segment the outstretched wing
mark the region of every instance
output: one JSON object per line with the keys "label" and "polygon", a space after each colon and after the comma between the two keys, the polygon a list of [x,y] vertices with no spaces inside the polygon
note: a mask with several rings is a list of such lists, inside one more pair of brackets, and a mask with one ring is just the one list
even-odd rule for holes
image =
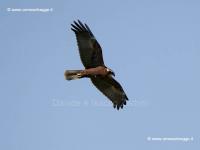
{"label": "outstretched wing", "polygon": [[118,107],[117,108],[117,109],[122,108],[123,108],[123,105],[126,105],[126,100],[127,102],[128,98],[125,93],[123,89],[119,83],[113,78],[111,77],[113,76],[107,76],[103,77],[101,76],[97,76],[95,77],[91,77],[91,80],[94,85],[107,97],[112,101],[114,108]]}
{"label": "outstretched wing", "polygon": [[78,22],[74,21],[74,24],[71,24],[72,28],[70,29],[73,30],[76,36],[77,41],[79,49],[80,57],[82,62],[86,69],[87,68],[91,68],[99,66],[104,66],[103,56],[102,55],[102,51],[101,47],[95,38],[89,27],[85,24],[81,23],[78,19]]}

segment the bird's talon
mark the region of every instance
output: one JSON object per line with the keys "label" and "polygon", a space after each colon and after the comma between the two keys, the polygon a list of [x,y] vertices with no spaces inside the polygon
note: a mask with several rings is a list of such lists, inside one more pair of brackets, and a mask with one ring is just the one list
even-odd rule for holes
{"label": "bird's talon", "polygon": [[77,76],[79,78],[83,77],[82,76],[81,73],[78,73]]}

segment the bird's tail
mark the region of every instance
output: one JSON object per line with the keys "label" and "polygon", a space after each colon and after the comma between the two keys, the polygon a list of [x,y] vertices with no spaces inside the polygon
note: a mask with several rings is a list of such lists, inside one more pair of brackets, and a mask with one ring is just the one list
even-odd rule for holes
{"label": "bird's tail", "polygon": [[64,74],[66,80],[73,80],[82,78],[81,74],[80,74],[82,70],[66,70]]}

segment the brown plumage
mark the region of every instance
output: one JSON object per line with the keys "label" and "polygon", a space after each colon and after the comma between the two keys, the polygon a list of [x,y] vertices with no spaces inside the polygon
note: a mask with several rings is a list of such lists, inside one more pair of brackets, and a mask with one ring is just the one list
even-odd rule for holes
{"label": "brown plumage", "polygon": [[90,78],[92,82],[96,87],[98,89],[107,97],[112,101],[114,108],[118,109],[123,107],[128,99],[123,89],[119,83],[113,78],[114,74],[114,73],[111,69],[107,68],[104,64],[101,47],[95,38],[89,27],[78,20],[78,22],[74,21],[74,24],[71,24],[73,28],[71,28],[74,32],[75,33],[79,49],[79,52],[81,60],[85,68],[85,70],[66,70],[65,73],[65,79],[70,80],[84,78]]}

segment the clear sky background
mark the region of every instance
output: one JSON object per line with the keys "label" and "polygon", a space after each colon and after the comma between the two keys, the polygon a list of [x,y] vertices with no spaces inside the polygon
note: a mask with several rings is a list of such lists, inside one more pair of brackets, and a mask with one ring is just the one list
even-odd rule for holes
{"label": "clear sky background", "polygon": [[[0,150],[103,150],[112,149],[117,150],[152,149],[156,150],[181,149],[190,149],[194,150],[200,148],[200,123],[199,119],[200,91],[200,2],[196,0],[168,0],[164,1],[136,0],[113,1],[103,0],[96,1],[92,0],[66,0],[54,1],[50,0],[42,1],[26,0],[16,1],[0,1],[0,4],[0,81]],[[73,81],[64,81],[64,69],[83,69],[79,56],[74,33],[70,29],[70,24],[77,19],[86,22],[90,27],[103,49],[104,59],[106,65],[115,71],[116,79],[120,82],[128,96],[129,101],[123,110],[118,111],[112,107],[111,102],[96,89],[88,79]],[[53,12],[8,12],[6,8],[53,8]],[[155,137],[160,138],[166,137],[189,138],[189,142],[177,141],[152,141]]]}

